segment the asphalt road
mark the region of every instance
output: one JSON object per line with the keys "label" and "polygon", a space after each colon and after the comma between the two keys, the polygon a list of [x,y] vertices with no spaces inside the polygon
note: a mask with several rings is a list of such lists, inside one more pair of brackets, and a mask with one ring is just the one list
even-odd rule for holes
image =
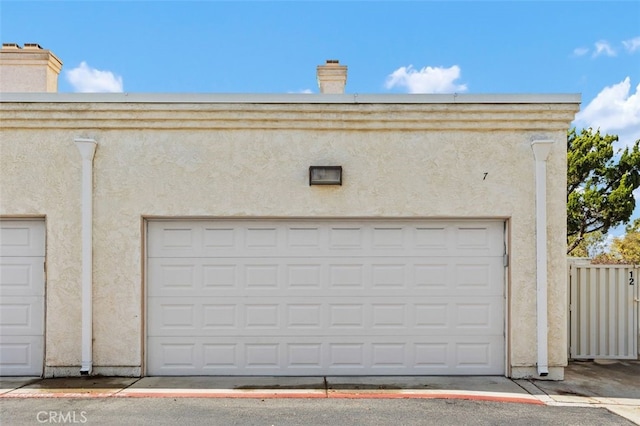
{"label": "asphalt road", "polygon": [[629,421],[602,408],[560,407],[527,404],[486,402],[461,400],[415,399],[259,399],[155,398],[98,398],[78,399],[44,398],[8,399],[0,400],[0,425],[80,424],[93,425],[258,425],[262,426],[321,425],[515,425],[574,425],[578,426],[599,425],[634,425]]}

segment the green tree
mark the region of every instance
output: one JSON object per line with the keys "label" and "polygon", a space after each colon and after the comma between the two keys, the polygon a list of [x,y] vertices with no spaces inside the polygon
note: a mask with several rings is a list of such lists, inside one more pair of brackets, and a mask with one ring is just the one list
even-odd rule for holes
{"label": "green tree", "polygon": [[[607,250],[606,236],[600,231],[595,231],[585,235],[582,240],[571,252],[571,256],[576,257],[593,258],[602,255]],[[569,246],[575,237],[571,237],[568,241]]]}
{"label": "green tree", "polygon": [[619,238],[614,239],[611,245],[611,251],[612,257],[619,259],[625,263],[638,265],[640,262],[640,219],[635,219],[633,223],[627,225],[625,230],[626,232],[624,236]]}
{"label": "green tree", "polygon": [[636,219],[633,223],[626,226],[626,232],[624,236],[614,238],[611,245],[609,253],[600,253],[593,258],[592,262],[602,264],[640,264],[640,219]]}
{"label": "green tree", "polygon": [[611,247],[611,252],[614,257],[621,259],[626,263],[633,264],[640,264],[640,233],[636,232],[631,232],[620,238],[615,238]]}
{"label": "green tree", "polygon": [[594,133],[592,129],[584,129],[578,134],[575,128],[568,131],[567,148],[568,173],[567,178],[567,254],[571,252],[583,243],[587,235],[596,231],[606,234],[610,228],[629,221],[635,207],[633,192],[640,184],[640,139],[630,148],[614,151],[614,143],[618,141],[618,135],[601,135],[599,130]]}

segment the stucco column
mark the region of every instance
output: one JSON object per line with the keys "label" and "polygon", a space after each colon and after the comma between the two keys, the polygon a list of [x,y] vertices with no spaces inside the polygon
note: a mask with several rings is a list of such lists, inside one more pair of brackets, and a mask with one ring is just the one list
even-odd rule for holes
{"label": "stucco column", "polygon": [[533,150],[536,166],[536,285],[537,293],[536,302],[537,324],[537,371],[539,376],[548,376],[548,366],[548,318],[547,277],[547,200],[546,192],[547,158],[554,144],[554,140],[534,140],[531,144]]}
{"label": "stucco column", "polygon": [[82,357],[80,375],[89,375],[92,370],[92,302],[92,266],[93,260],[92,253],[93,191],[93,160],[97,144],[95,140],[90,139],[76,138],[75,143],[80,152],[82,159],[82,187],[81,191],[82,225],[82,321]]}

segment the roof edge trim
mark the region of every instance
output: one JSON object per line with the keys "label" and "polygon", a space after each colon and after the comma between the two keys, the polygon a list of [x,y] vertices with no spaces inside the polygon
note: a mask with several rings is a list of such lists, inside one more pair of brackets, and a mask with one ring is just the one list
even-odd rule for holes
{"label": "roof edge trim", "polygon": [[560,94],[245,94],[167,93],[0,93],[0,103],[233,103],[256,104],[543,104],[547,103],[574,104],[581,104],[581,94],[574,93]]}

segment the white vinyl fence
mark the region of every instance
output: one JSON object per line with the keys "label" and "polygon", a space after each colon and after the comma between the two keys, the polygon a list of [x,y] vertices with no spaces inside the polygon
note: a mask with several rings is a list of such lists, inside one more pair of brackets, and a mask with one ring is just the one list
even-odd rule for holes
{"label": "white vinyl fence", "polygon": [[632,265],[596,265],[569,259],[569,320],[570,338],[569,359],[638,359],[638,338],[640,293],[638,289],[640,285],[640,268]]}

